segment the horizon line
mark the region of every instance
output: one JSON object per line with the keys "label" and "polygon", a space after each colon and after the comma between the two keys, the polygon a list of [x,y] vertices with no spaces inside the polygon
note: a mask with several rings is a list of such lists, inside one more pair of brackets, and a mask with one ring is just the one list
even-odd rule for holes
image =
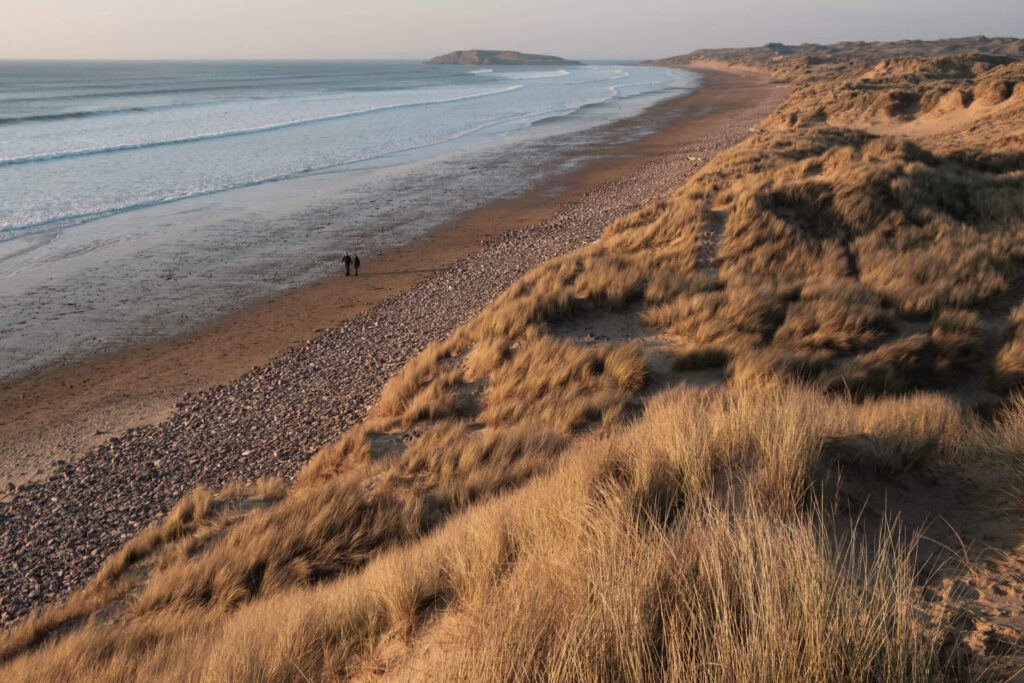
{"label": "horizon line", "polygon": [[[5,62],[326,62],[349,61],[426,61],[433,57],[0,57],[0,63]],[[640,61],[660,58],[644,57],[572,57],[563,58],[579,61]]]}

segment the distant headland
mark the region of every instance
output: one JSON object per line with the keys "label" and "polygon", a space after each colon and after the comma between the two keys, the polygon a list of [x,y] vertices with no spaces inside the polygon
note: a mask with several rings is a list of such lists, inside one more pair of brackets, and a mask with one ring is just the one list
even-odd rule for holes
{"label": "distant headland", "polygon": [[523,53],[515,51],[501,50],[460,50],[432,58],[426,64],[486,65],[577,65],[581,62],[568,60],[555,56]]}

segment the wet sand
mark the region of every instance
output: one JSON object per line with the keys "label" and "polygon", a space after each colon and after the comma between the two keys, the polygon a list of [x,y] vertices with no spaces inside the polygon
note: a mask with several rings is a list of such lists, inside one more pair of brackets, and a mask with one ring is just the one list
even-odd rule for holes
{"label": "wet sand", "polygon": [[457,218],[417,241],[365,260],[360,277],[334,276],[246,307],[192,332],[65,365],[46,368],[0,382],[0,488],[45,478],[61,460],[68,461],[136,425],[157,423],[169,415],[183,394],[226,383],[311,338],[412,287],[512,230],[541,223],[606,183],[631,176],[644,165],[671,155],[682,146],[710,135],[731,116],[764,100],[780,88],[755,75],[741,75],[707,70],[703,87],[693,94],[655,106],[636,119],[614,123],[612,127],[654,128],[656,132],[637,140],[588,151],[588,160],[571,173],[561,175],[522,196],[497,202]]}

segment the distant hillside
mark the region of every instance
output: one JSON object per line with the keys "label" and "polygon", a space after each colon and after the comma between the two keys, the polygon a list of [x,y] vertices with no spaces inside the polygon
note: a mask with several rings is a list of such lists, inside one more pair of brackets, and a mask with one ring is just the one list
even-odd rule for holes
{"label": "distant hillside", "polygon": [[757,48],[702,49],[683,55],[645,62],[645,64],[679,66],[688,64],[713,63],[735,67],[772,68],[773,73],[781,62],[806,67],[837,62],[847,65],[854,61],[876,61],[889,58],[904,57],[936,58],[971,54],[1019,59],[1024,58],[1024,40],[1016,38],[990,38],[983,35],[930,41],[906,40],[891,42],[844,42],[827,45],[808,43],[794,46],[777,43],[769,43]]}
{"label": "distant hillside", "polygon": [[478,50],[466,50],[462,51],[456,51],[436,57],[426,62],[428,64],[487,65],[576,65],[580,63],[555,56],[523,53],[515,51]]}
{"label": "distant hillside", "polygon": [[807,128],[823,125],[861,129],[876,135],[909,135],[937,150],[962,146],[966,139],[995,149],[1024,142],[1019,123],[1024,112],[1024,39],[977,36],[930,41],[908,40],[889,43],[855,42],[829,45],[807,44],[794,46],[772,43],[757,48],[700,50],[647,64],[671,66],[700,66],[759,71],[794,87],[784,106],[762,124],[769,128]]}

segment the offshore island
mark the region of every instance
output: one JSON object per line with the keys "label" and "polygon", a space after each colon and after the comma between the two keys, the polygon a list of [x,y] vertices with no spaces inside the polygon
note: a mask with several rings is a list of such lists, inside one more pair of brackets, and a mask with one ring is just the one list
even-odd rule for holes
{"label": "offshore island", "polygon": [[426,64],[447,65],[478,65],[501,66],[541,65],[580,65],[578,61],[567,60],[556,56],[523,53],[518,51],[500,50],[485,50],[474,49],[455,51],[435,57],[425,62]]}

